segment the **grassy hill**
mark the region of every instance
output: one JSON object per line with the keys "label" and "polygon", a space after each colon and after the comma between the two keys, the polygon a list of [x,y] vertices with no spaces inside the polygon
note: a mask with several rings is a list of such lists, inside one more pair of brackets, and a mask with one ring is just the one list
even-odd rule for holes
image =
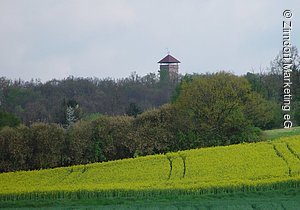
{"label": "grassy hill", "polygon": [[228,193],[263,191],[278,189],[282,190],[300,187],[300,135],[267,142],[251,143],[209,148],[197,149],[178,152],[137,158],[69,167],[34,171],[13,172],[0,174],[0,203],[11,200],[73,199],[85,199],[133,197],[151,197],[170,196]]}
{"label": "grassy hill", "polygon": [[300,126],[296,127],[293,127],[289,129],[282,129],[284,128],[278,129],[266,130],[262,132],[262,140],[272,140],[284,137],[294,136],[296,135],[300,135]]}

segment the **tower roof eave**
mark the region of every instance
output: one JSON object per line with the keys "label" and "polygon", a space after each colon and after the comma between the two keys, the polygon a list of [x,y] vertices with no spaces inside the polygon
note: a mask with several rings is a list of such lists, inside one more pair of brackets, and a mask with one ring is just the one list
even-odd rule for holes
{"label": "tower roof eave", "polygon": [[158,63],[181,63],[181,62],[172,56],[171,55],[167,55],[167,56],[160,60]]}

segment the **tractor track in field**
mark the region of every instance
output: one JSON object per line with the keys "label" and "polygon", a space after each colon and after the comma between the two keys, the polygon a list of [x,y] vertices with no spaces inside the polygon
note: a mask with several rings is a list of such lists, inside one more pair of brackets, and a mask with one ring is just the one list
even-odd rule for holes
{"label": "tractor track in field", "polygon": [[291,178],[292,174],[292,171],[287,160],[283,155],[278,149],[275,144],[271,144],[273,145],[273,148],[277,156],[283,160],[286,164],[288,168],[288,173]]}
{"label": "tractor track in field", "polygon": [[186,156],[181,154],[180,155],[179,153],[177,157],[173,157],[166,155],[166,157],[169,163],[169,171],[168,178],[166,179],[170,180],[172,175],[173,169],[173,160],[176,158],[180,158],[182,162],[182,176],[179,178],[184,178],[186,174]]}
{"label": "tractor track in field", "polygon": [[286,144],[287,149],[292,153],[290,154],[294,155],[300,162],[300,157],[297,153],[297,152],[294,151],[291,146],[287,143]]}
{"label": "tractor track in field", "polygon": [[186,156],[182,154],[179,154],[180,158],[182,159],[183,167],[183,173],[182,178],[184,178],[186,173]]}
{"label": "tractor track in field", "polygon": [[166,157],[169,162],[169,168],[170,166],[168,177],[167,179],[170,180],[172,174],[173,166],[173,162],[172,157],[168,156],[166,156]]}

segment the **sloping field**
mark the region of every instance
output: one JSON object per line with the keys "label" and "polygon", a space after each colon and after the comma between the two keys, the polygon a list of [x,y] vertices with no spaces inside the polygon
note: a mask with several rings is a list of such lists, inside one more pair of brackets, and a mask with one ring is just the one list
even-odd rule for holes
{"label": "sloping field", "polygon": [[300,136],[294,136],[269,142],[252,143],[218,147],[189,150],[176,153],[169,153],[165,155],[158,155],[100,163],[61,168],[33,171],[12,172],[0,174],[0,201],[11,200],[31,200],[65,198],[96,198],[138,196],[143,197],[167,195],[188,195],[239,192],[250,192],[262,190],[285,189],[300,187]]}
{"label": "sloping field", "polygon": [[289,129],[285,129],[283,128],[278,129],[266,130],[262,132],[262,139],[265,140],[272,140],[284,137],[289,137],[293,136],[300,135],[300,126],[296,127],[293,127]]}

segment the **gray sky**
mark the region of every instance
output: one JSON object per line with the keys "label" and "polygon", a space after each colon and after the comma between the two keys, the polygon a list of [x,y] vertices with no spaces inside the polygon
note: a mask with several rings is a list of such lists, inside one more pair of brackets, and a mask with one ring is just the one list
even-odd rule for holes
{"label": "gray sky", "polygon": [[135,70],[139,75],[144,75],[150,72],[157,72],[158,68],[157,62],[167,54],[166,47],[170,49],[171,54],[182,62],[180,69],[180,73],[201,73],[225,70],[240,74],[268,66],[270,61],[277,55],[282,46],[282,14],[285,9],[290,9],[293,13],[292,21],[293,25],[292,38],[293,45],[299,46],[300,22],[300,2],[296,0],[254,0],[248,1],[234,0],[107,0],[0,0],[0,75],[11,79],[20,78],[27,80],[38,78],[45,81],[55,78],[61,79],[71,75],[78,77],[109,77],[118,78],[127,76]]}

